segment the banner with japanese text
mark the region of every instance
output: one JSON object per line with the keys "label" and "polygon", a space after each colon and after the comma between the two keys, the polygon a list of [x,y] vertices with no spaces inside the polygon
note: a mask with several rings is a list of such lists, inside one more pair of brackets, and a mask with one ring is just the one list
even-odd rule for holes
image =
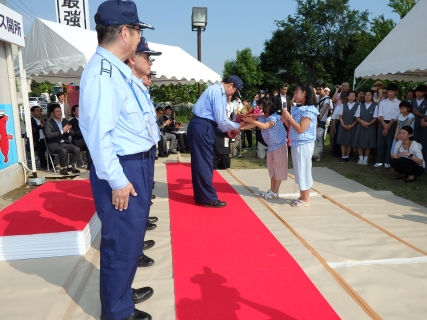
{"label": "banner with japanese text", "polygon": [[24,32],[23,24],[22,15],[1,4],[0,5],[0,40],[2,40],[10,43],[15,44],[21,47],[25,47]]}
{"label": "banner with japanese text", "polygon": [[88,0],[55,0],[56,8],[57,22],[63,24],[75,27],[83,28],[89,30],[90,30],[89,8],[88,4]]}

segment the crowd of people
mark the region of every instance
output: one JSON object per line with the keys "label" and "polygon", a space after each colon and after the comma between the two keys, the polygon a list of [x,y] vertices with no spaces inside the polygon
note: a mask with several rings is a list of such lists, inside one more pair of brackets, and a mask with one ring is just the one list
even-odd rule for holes
{"label": "crowd of people", "polygon": [[[396,157],[403,157],[411,160],[415,167],[404,174],[404,181],[409,182],[415,181],[414,177],[424,172],[425,166],[424,160],[427,155],[427,90],[426,85],[419,85],[413,90],[408,91],[404,100],[400,101],[397,97],[397,84],[391,83],[384,89],[382,81],[376,81],[372,90],[363,90],[351,91],[349,84],[345,82],[335,87],[335,91],[331,95],[331,90],[321,81],[317,81],[314,86],[315,100],[313,104],[318,111],[314,144],[311,157],[313,161],[320,161],[324,147],[324,139],[328,130],[333,155],[339,157],[341,163],[351,162],[352,156],[356,151],[358,156],[357,165],[367,165],[370,160],[375,159],[374,168],[384,167],[396,172],[400,172],[395,161]],[[251,104],[262,108],[265,101],[273,103],[276,107],[276,113],[281,114],[283,110],[291,111],[296,106],[295,99],[287,95],[289,85],[285,84],[278,90],[274,90],[269,94],[262,90],[258,91]],[[252,147],[252,134],[256,131],[257,158],[264,159],[268,154],[264,151],[270,149],[263,136],[263,126],[257,126],[253,129],[247,126],[240,135],[242,147]],[[401,138],[405,135],[400,133],[404,126],[410,126],[412,130],[410,137],[412,148],[419,148],[420,152],[404,155],[399,149]],[[241,102],[238,98],[233,102],[230,98],[227,105],[227,112],[232,119],[240,104],[246,105],[251,103],[246,99]],[[234,152],[229,152],[232,157]]]}
{"label": "crowd of people", "polygon": [[[91,162],[91,157],[81,132],[79,125],[79,106],[75,105],[71,108],[65,101],[65,96],[62,91],[57,94],[51,96],[51,102],[48,106],[48,118],[43,117],[41,106],[34,106],[30,108],[31,116],[32,136],[34,149],[37,153],[40,163],[40,168],[45,171],[48,167],[48,160],[46,156],[47,150],[49,151],[49,156],[58,155],[60,169],[59,173],[62,175],[69,175],[69,172],[74,173],[81,173],[77,168],[77,161],[81,151],[87,151],[88,168],[90,168]],[[27,150],[30,144],[28,140]]]}

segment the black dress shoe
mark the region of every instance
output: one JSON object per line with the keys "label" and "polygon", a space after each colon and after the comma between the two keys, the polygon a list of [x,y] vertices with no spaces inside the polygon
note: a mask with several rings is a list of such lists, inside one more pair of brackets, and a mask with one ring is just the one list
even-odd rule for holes
{"label": "black dress shoe", "polygon": [[148,223],[147,226],[146,230],[153,230],[158,226],[156,224]]}
{"label": "black dress shoe", "polygon": [[158,218],[156,217],[148,217],[148,223],[151,223],[152,224],[157,222],[158,220]]}
{"label": "black dress shoe", "polygon": [[138,267],[148,267],[152,266],[155,262],[154,260],[145,255],[141,255],[139,258],[138,263]]}
{"label": "black dress shoe", "polygon": [[142,250],[147,250],[151,248],[155,245],[155,241],[153,240],[146,240],[148,241],[144,241],[142,248]]}
{"label": "black dress shoe", "polygon": [[157,197],[153,194],[152,193],[151,199],[155,199]]}
{"label": "black dress shoe", "polygon": [[154,294],[154,290],[150,287],[142,287],[144,288],[134,289],[133,290],[132,299],[135,305],[136,304],[140,303],[148,299]]}
{"label": "black dress shoe", "polygon": [[177,154],[179,153],[175,150],[169,150],[168,153],[171,154]]}
{"label": "black dress shoe", "polygon": [[166,157],[167,159],[168,155],[167,153],[160,153],[159,152],[158,157],[165,158]]}
{"label": "black dress shoe", "polygon": [[132,314],[122,320],[152,320],[152,319],[151,315],[145,312],[141,311],[137,309],[135,309]]}
{"label": "black dress shoe", "polygon": [[226,206],[226,202],[220,201],[221,200],[217,200],[212,202],[206,203],[201,203],[196,201],[196,204],[206,207],[218,208],[222,208]]}

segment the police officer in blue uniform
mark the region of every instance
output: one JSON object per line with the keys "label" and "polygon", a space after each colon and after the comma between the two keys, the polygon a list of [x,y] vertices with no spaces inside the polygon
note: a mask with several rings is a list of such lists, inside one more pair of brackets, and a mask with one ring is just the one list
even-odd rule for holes
{"label": "police officer in blue uniform", "polygon": [[80,88],[80,127],[93,159],[93,165],[90,175],[91,186],[97,212],[102,223],[100,253],[100,283],[101,319],[110,320],[126,319],[151,320],[151,315],[135,308],[135,304],[151,296],[154,292],[148,287],[135,290],[131,287],[136,271],[146,229],[152,185],[148,182],[151,174],[150,161],[155,139],[146,118],[151,106],[137,95],[130,68],[122,62],[134,56],[140,40],[141,28],[153,28],[139,20],[135,2],[114,0],[103,2],[98,8],[95,18],[99,46],[83,72]]}
{"label": "police officer in blue uniform", "polygon": [[[144,85],[143,78],[147,79],[151,72],[151,67],[153,63],[150,56],[158,56],[163,53],[155,51],[149,49],[148,44],[145,38],[141,37],[140,41],[136,50],[135,56],[126,60],[125,63],[131,68],[132,72],[131,81],[138,99],[138,101],[143,102],[144,114],[144,119],[147,123],[147,127],[151,133],[151,134],[156,144],[160,139],[160,132],[156,120],[156,115],[154,107],[152,103],[150,95],[146,86]],[[154,177],[154,167],[156,151],[156,146],[154,145],[150,151],[149,166],[150,172],[149,174],[148,185],[153,185]],[[147,256],[142,252],[138,262],[138,267],[147,267],[154,264],[154,260]],[[152,196],[152,188],[150,188],[149,196],[150,200]],[[154,240],[149,240],[150,243],[154,245]],[[150,205],[148,209],[150,211]]]}
{"label": "police officer in blue uniform", "polygon": [[245,125],[244,122],[238,123],[230,121],[226,116],[226,109],[228,97],[233,95],[243,88],[243,81],[237,76],[233,75],[224,78],[221,83],[216,83],[205,90],[196,103],[193,108],[194,115],[188,126],[187,132],[188,140],[191,152],[191,158],[192,178],[194,197],[196,204],[207,207],[220,208],[225,207],[226,203],[218,199],[215,189],[212,184],[213,174],[213,153],[216,136],[217,126],[222,132],[227,132],[231,138],[235,137],[239,129]]}

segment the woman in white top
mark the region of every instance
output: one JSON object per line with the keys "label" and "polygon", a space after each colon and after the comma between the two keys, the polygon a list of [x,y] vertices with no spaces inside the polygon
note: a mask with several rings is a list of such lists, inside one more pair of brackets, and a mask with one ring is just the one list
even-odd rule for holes
{"label": "woman in white top", "polygon": [[399,134],[399,141],[396,143],[394,152],[391,154],[391,158],[390,165],[396,170],[399,175],[396,179],[405,179],[404,182],[413,182],[416,180],[416,176],[420,176],[424,172],[425,164],[422,153],[422,147],[418,142],[414,141],[412,135],[414,130],[409,126],[405,126],[400,129]]}

